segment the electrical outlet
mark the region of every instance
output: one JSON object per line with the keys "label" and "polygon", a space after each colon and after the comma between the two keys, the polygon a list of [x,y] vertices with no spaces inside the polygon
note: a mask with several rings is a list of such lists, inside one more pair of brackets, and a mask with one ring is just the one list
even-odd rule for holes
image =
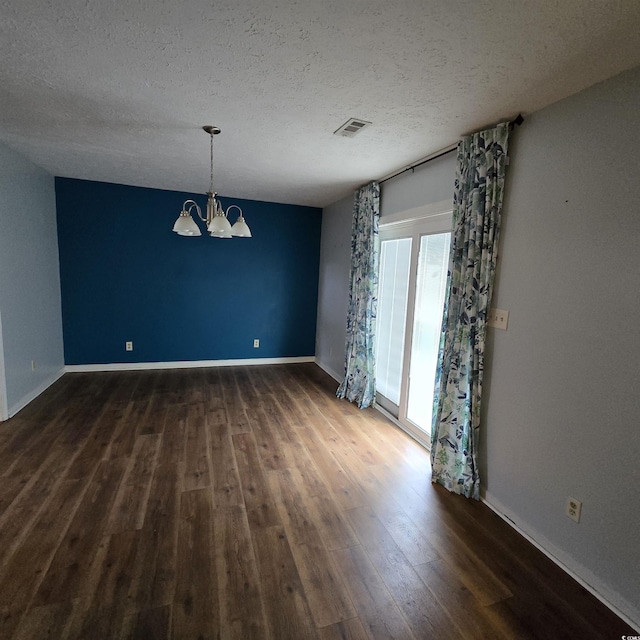
{"label": "electrical outlet", "polygon": [[498,329],[506,330],[507,329],[509,313],[507,310],[504,310],[493,308],[489,310],[487,321],[487,325]]}
{"label": "electrical outlet", "polygon": [[128,351],[133,351],[133,342],[131,341],[126,341],[125,344],[125,350]]}
{"label": "electrical outlet", "polygon": [[578,523],[580,520],[581,511],[582,503],[574,498],[568,497],[566,507],[566,516]]}
{"label": "electrical outlet", "polygon": [[253,344],[254,348],[259,348],[259,339],[254,339]]}

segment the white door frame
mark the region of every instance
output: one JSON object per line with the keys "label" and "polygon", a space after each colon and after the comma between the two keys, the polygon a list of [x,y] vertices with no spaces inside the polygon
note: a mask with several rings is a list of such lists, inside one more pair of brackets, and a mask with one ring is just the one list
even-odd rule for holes
{"label": "white door frame", "polygon": [[[426,433],[407,418],[410,360],[413,335],[414,310],[416,291],[417,269],[421,237],[427,235],[451,232],[453,203],[449,201],[444,201],[400,213],[380,219],[380,240],[389,240],[403,238],[412,238],[408,290],[402,377],[400,397],[397,420],[400,426],[419,442],[429,450],[430,444],[426,438]],[[381,405],[385,412],[390,412],[383,400]]]}

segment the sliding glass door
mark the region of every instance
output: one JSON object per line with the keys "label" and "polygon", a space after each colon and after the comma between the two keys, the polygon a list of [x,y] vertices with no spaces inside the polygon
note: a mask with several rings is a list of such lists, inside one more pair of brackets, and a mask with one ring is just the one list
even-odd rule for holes
{"label": "sliding glass door", "polygon": [[435,375],[442,321],[450,240],[450,233],[426,235],[421,237],[414,308],[413,331],[409,369],[409,380],[406,419],[430,436]]}
{"label": "sliding glass door", "polygon": [[405,336],[411,250],[412,238],[382,240],[381,245],[378,293],[378,306],[376,324],[376,391],[383,396],[383,405],[393,412],[393,406],[399,406],[402,378],[402,370]]}
{"label": "sliding glass door", "polygon": [[439,219],[381,226],[381,250],[376,337],[377,356],[376,361],[376,402],[394,416],[410,434],[425,445],[429,446],[435,375],[444,301],[450,242],[450,214]]}

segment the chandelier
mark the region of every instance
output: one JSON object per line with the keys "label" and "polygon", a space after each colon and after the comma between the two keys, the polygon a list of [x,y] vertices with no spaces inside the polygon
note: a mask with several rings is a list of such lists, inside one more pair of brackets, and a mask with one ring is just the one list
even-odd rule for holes
{"label": "chandelier", "polygon": [[[198,204],[194,201],[189,199],[184,202],[181,212],[173,227],[174,232],[182,236],[202,236],[201,231],[193,216],[194,211],[202,222],[206,223],[206,228],[210,236],[220,238],[243,237],[251,237],[251,232],[243,216],[242,210],[236,205],[230,205],[225,212],[216,197],[213,187],[213,137],[222,131],[217,127],[208,125],[201,128],[210,135],[210,156],[211,174],[210,189],[207,193],[208,197],[206,209],[206,217],[204,217]],[[239,213],[236,221],[232,226],[228,219],[228,214],[233,209],[237,209]]]}

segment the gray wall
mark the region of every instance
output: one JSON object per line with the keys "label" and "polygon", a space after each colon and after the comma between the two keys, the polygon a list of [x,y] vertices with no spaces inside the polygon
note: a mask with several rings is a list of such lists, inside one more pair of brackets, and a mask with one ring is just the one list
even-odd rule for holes
{"label": "gray wall", "polygon": [[[640,67],[529,116],[514,135],[507,181],[501,256],[492,306],[510,310],[508,332],[491,330],[488,381],[482,442],[481,471],[487,499],[627,615],[640,625],[640,466],[637,461],[640,450],[640,334],[637,327],[640,314]],[[583,502],[582,520],[578,525],[563,515],[568,495]]]}
{"label": "gray wall", "polygon": [[384,182],[381,186],[381,224],[387,216],[426,205],[453,199],[453,195],[456,161],[456,153],[453,151],[445,155],[420,166],[413,171],[408,171],[394,178]]}
{"label": "gray wall", "polygon": [[[6,388],[8,411],[11,416],[59,376],[64,366],[61,318],[60,289],[54,182],[53,177],[4,145],[0,143],[0,307]],[[37,365],[32,371],[32,360]]]}
{"label": "gray wall", "polygon": [[322,220],[316,342],[316,360],[320,366],[336,379],[342,380],[344,373],[344,364],[346,329],[346,317],[348,305],[351,240],[351,229],[353,209],[353,195],[323,209]]}
{"label": "gray wall", "polygon": [[[500,256],[493,305],[511,311],[507,332],[490,329],[481,441],[482,486],[488,501],[628,617],[640,626],[640,466],[637,461],[640,450],[640,334],[636,327],[640,313],[640,111],[640,69],[633,70],[526,117],[525,123],[512,135]],[[317,344],[317,360],[342,374],[349,263],[351,198],[324,209]],[[382,216],[447,199],[452,195],[455,153],[383,184]],[[577,525],[563,514],[568,495],[584,502],[581,522]]]}
{"label": "gray wall", "polygon": [[[316,362],[337,380],[342,380],[344,373],[344,356],[346,332],[346,315],[348,306],[352,216],[353,212],[353,195],[323,209],[316,344]],[[390,215],[452,198],[455,167],[455,153],[450,153],[418,168],[413,172],[407,172],[381,184],[381,223]]]}

